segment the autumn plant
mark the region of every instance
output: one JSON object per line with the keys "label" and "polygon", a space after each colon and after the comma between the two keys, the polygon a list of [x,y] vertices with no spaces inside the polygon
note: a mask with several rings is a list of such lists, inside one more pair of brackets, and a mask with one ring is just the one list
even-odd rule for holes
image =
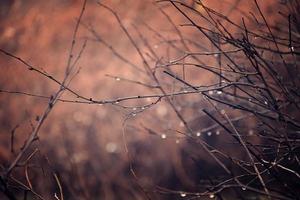
{"label": "autumn plant", "polygon": [[[21,62],[26,69],[45,77],[58,85],[58,90],[50,96],[41,96],[31,93],[1,89],[1,93],[18,94],[47,99],[48,103],[43,112],[32,125],[32,131],[21,148],[9,164],[1,168],[1,192],[9,199],[17,199],[22,190],[25,199],[29,193],[39,199],[45,198],[36,191],[28,174],[32,158],[40,154],[37,142],[42,135],[40,131],[49,114],[58,103],[92,105],[105,105],[113,107],[123,113],[122,134],[122,150],[125,154],[125,164],[116,163],[132,182],[134,189],[126,191],[114,189],[124,196],[120,197],[111,188],[108,199],[126,198],[167,199],[181,198],[186,199],[248,199],[252,198],[271,199],[299,199],[300,165],[299,157],[300,139],[300,84],[299,79],[300,17],[298,13],[300,2],[296,0],[278,2],[269,6],[276,12],[269,14],[258,0],[251,1],[251,10],[247,11],[240,9],[238,0],[224,13],[199,1],[187,2],[183,1],[164,0],[155,2],[155,7],[160,15],[168,24],[168,31],[153,28],[147,21],[138,20],[139,26],[131,23],[129,27],[114,9],[101,2],[97,2],[97,9],[110,14],[140,61],[140,64],[135,64],[130,57],[125,56],[101,36],[97,29],[97,24],[82,19],[86,6],[85,0],[73,31],[70,50],[62,81],[10,52],[0,49],[6,58]],[[111,80],[141,88],[140,94],[99,99],[95,96],[86,96],[71,87],[73,79],[81,72],[77,64],[83,56],[88,43],[99,44],[110,51],[115,59],[118,59],[134,72],[132,77],[118,74],[105,74]],[[85,188],[83,183],[77,189],[65,178],[61,168],[57,168],[50,173],[56,191],[54,197],[58,199],[71,198],[71,193],[80,193],[84,199],[93,199],[92,193],[98,187]],[[160,157],[163,141],[173,154],[167,158]],[[106,152],[115,153],[117,148],[113,142],[106,145]],[[152,139],[141,141],[134,140],[136,133]],[[45,155],[40,155],[50,169],[55,168]],[[78,29],[84,30],[86,34],[78,39]],[[85,175],[74,172],[79,180],[86,179]],[[14,142],[14,131],[9,139],[12,146]],[[154,156],[149,156],[150,152],[156,152]],[[25,176],[19,180],[16,176]],[[63,96],[66,92],[70,98]],[[169,159],[172,164],[166,164]],[[117,182],[122,180],[110,180]]]}

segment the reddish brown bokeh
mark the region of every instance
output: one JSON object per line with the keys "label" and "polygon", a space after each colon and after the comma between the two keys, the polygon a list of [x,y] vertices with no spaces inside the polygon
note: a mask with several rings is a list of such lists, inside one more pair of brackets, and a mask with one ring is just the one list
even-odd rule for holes
{"label": "reddish brown bokeh", "polygon": [[[52,199],[60,192],[53,176],[53,172],[58,173],[66,199],[144,199],[145,195],[139,185],[152,192],[159,186],[179,190],[196,192],[199,179],[204,178],[208,172],[217,177],[222,173],[213,160],[194,143],[187,140],[182,134],[174,133],[174,130],[185,132],[184,127],[168,104],[163,100],[151,108],[132,116],[138,106],[153,102],[153,99],[133,100],[123,104],[130,107],[126,109],[116,105],[97,105],[66,103],[60,102],[56,105],[40,131],[39,140],[35,142],[28,154],[37,148],[38,152],[33,158],[29,173],[33,188],[47,199]],[[83,1],[78,0],[26,1],[17,0],[0,2],[0,47],[33,65],[46,71],[59,80],[63,79],[74,29]],[[122,78],[153,84],[148,77],[120,59],[106,46],[95,38],[85,26],[92,26],[102,39],[110,45],[122,56],[144,70],[142,60],[112,14],[92,0],[88,1],[76,41],[75,52],[79,51],[84,40],[88,38],[87,45],[78,63],[81,68],[80,73],[73,78],[70,88],[82,95],[96,100],[109,99],[136,95],[157,94],[159,90],[146,88],[141,85],[122,81]],[[157,60],[173,60],[183,55],[167,47],[156,33],[159,33],[166,39],[179,39],[175,29],[159,9],[163,8],[177,26],[188,21],[168,3],[156,3],[151,1],[135,0],[100,1],[114,10],[145,54],[151,54],[136,29],[138,29],[160,58],[152,60],[146,56],[151,66],[155,66]],[[13,93],[0,92],[0,159],[1,167],[6,168],[17,154],[42,112],[48,104],[48,99]],[[21,62],[0,53],[0,90],[17,91],[46,96],[52,96],[60,86],[49,79],[29,70]],[[209,104],[203,99],[193,94],[188,97],[179,97],[173,100],[189,121],[193,130],[203,129],[213,124],[203,113],[201,109]],[[226,1],[212,1],[206,0],[204,4],[227,16],[238,24],[242,24],[241,17],[251,11],[255,16],[258,12],[253,1],[230,0]],[[214,129],[213,135],[203,136],[208,143],[219,146],[237,157],[246,156],[236,151],[230,144],[224,144],[225,140],[230,140],[229,136],[222,136],[222,130]],[[186,70],[186,78],[192,85],[207,85],[216,81],[212,74],[192,68]],[[281,5],[272,1],[259,1],[261,8],[268,18],[270,25],[275,26],[281,19],[278,13]],[[202,45],[209,51],[217,50],[194,29],[183,26],[179,28],[182,34]],[[16,178],[25,183],[24,169],[20,168],[12,172]],[[201,61],[207,64],[213,64],[217,62],[213,57],[203,56]],[[175,196],[166,196],[150,192],[153,197],[159,199],[171,199]],[[255,125],[255,120],[250,120],[245,127],[245,132]],[[171,78],[162,74],[160,78],[164,83],[172,82]],[[65,92],[62,98],[75,99],[70,93]],[[202,173],[198,164],[208,166]],[[12,130],[14,134],[13,153],[11,143]],[[235,28],[228,23],[228,27],[235,35]],[[194,19],[205,26],[205,20],[198,19]],[[252,24],[245,18],[250,28],[256,27]],[[174,85],[170,84],[167,89],[171,92]],[[178,68],[173,70],[180,74],[182,69]],[[240,112],[233,112],[232,116],[238,116]],[[151,134],[147,127],[157,132]],[[193,158],[199,158],[195,166]],[[123,124],[128,115],[132,117]],[[198,12],[206,12],[199,7]],[[150,30],[147,26],[152,27],[156,32]],[[189,97],[189,104],[184,103]],[[137,177],[131,173],[132,168]],[[186,3],[192,6],[192,1]]]}

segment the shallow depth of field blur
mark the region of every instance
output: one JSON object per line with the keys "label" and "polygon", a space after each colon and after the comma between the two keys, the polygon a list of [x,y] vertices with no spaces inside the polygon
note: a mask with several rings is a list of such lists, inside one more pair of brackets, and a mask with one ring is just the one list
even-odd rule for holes
{"label": "shallow depth of field blur", "polygon": [[[146,199],[147,194],[154,199],[181,199],[188,198],[188,192],[192,193],[223,177],[223,171],[215,162],[198,144],[185,136],[185,127],[169,104],[163,99],[150,107],[157,99],[148,97],[112,104],[101,105],[60,102],[55,106],[40,130],[38,139],[33,143],[25,158],[35,151],[26,170],[22,167],[13,169],[12,176],[26,185],[31,184],[32,189],[46,199],[54,199],[60,197],[60,189],[53,174],[57,174],[61,184],[65,199]],[[111,100],[128,96],[157,94],[162,93],[156,88],[151,88],[140,83],[156,86],[146,74],[143,61],[111,12],[91,0],[87,4],[79,27],[75,45],[75,56],[80,51],[85,40],[86,46],[77,64],[79,71],[68,86],[80,95],[97,100]],[[2,0],[0,4],[0,47],[60,80],[64,77],[74,30],[83,2],[79,0],[24,1],[20,0]],[[194,28],[186,26],[187,20],[168,2],[157,3],[149,0],[109,0],[100,2],[112,9],[117,14],[152,68],[160,62],[176,60],[186,52],[178,34],[178,29],[187,42],[191,51],[213,52],[218,50]],[[27,95],[31,94],[50,97],[60,86],[49,79],[29,70],[20,62],[4,54],[0,54],[0,165],[2,170],[7,168],[20,150],[43,111],[48,105],[49,98]],[[220,126],[204,131],[215,124],[202,112],[203,107],[209,110],[211,105],[200,95],[193,94],[171,97],[170,99],[192,129],[208,144],[222,149],[235,158],[245,157],[245,153],[237,151],[233,141]],[[254,1],[226,0],[205,0],[201,2],[226,16],[238,24],[242,26],[242,16],[259,16]],[[285,13],[285,8],[279,0],[259,0],[259,4],[269,23],[274,26],[286,21],[277,11]],[[186,67],[184,77],[190,84],[203,86],[215,83],[219,80],[207,71]],[[183,85],[158,69],[158,78],[169,94]],[[251,137],[257,125],[250,117],[241,129],[247,137]],[[217,65],[219,61],[213,56],[200,56],[201,62],[210,65]],[[188,5],[205,14],[205,10],[191,1],[183,1]],[[205,21],[186,9],[200,25],[206,26]],[[253,193],[240,190],[234,197],[246,195],[251,198]],[[19,187],[11,188],[20,199],[24,195]],[[74,96],[67,91],[60,98],[76,100]],[[257,24],[251,24],[251,20],[243,18],[249,27],[255,30]],[[208,193],[198,199],[219,198]],[[224,199],[230,199],[231,191],[224,190]],[[227,24],[233,35],[238,35],[234,26]],[[181,75],[183,68],[179,65],[173,72]],[[239,111],[232,111],[232,117],[239,117]],[[28,193],[28,199],[36,199],[32,193]],[[231,109],[222,105],[218,105],[220,109]],[[252,137],[251,141],[259,141],[259,137]],[[6,199],[0,192],[0,199]],[[259,194],[252,197],[259,199]],[[19,184],[11,182],[11,186]],[[168,16],[174,24],[170,23]]]}

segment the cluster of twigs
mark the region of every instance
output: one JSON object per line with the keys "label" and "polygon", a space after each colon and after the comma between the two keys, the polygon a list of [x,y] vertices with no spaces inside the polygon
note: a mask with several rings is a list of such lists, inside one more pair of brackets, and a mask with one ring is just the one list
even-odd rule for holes
{"label": "cluster of twigs", "polygon": [[[49,97],[46,97],[49,100],[48,104],[45,109],[41,116],[36,119],[37,123],[33,125],[32,131],[22,147],[14,159],[10,164],[8,168],[3,170],[0,177],[1,183],[1,190],[8,198],[13,200],[17,199],[13,192],[11,192],[8,186],[11,181],[17,183],[24,191],[24,197],[26,200],[28,191],[32,193],[40,199],[44,198],[35,192],[30,180],[28,177],[28,166],[32,157],[36,154],[38,150],[36,149],[32,152],[30,152],[34,142],[38,140],[40,130],[45,121],[52,110],[70,83],[74,74],[76,74],[78,70],[76,65],[78,61],[85,46],[85,43],[83,44],[80,52],[75,56],[74,51],[79,25],[84,12],[87,0],[84,1],[84,2],[78,19],[73,33],[71,46],[65,70],[65,75],[62,81],[60,81],[53,77],[43,70],[36,67],[32,66],[22,59],[0,48],[0,52],[22,63],[28,70],[36,72],[60,85],[59,88],[54,94]],[[15,178],[11,174],[13,170],[20,167],[24,168],[27,182],[27,185]],[[63,200],[62,188],[57,174],[53,172],[54,177],[60,190],[60,198],[56,194],[54,198]],[[33,94],[33,95],[20,92],[20,94],[35,96],[37,96]],[[0,90],[2,92],[11,93],[8,91]],[[39,96],[40,97],[45,98],[45,97]],[[13,143],[13,136],[12,141]]]}
{"label": "cluster of twigs", "polygon": [[[153,32],[160,41],[176,52],[177,57],[170,59],[163,59],[136,28],[138,35],[148,53],[146,54],[125,26],[122,21],[114,10],[100,3],[98,5],[112,13],[124,33],[142,60],[143,66],[141,67],[131,62],[129,58],[124,57],[98,35],[91,25],[80,22],[85,8],[85,2],[75,28],[64,80],[60,81],[37,67],[33,66],[16,56],[1,49],[1,52],[23,63],[27,68],[55,82],[59,85],[58,91],[49,97],[1,89],[1,92],[14,93],[49,99],[49,104],[35,125],[30,136],[14,160],[1,176],[1,191],[10,199],[16,199],[8,187],[11,172],[18,167],[26,167],[27,163],[35,153],[28,152],[33,142],[38,139],[38,133],[46,118],[57,102],[89,104],[111,104],[125,109],[133,108],[125,104],[133,100],[140,101],[150,99],[149,103],[134,108],[128,117],[130,118],[158,104],[163,100],[168,104],[184,128],[184,131],[174,130],[184,136],[189,142],[197,144],[198,151],[202,151],[210,157],[223,173],[220,179],[210,178],[211,182],[204,184],[195,184],[193,190],[175,190],[161,186],[149,189],[140,182],[132,164],[130,169],[140,187],[150,200],[153,193],[179,195],[183,198],[196,199],[204,196],[221,199],[229,194],[241,199],[241,193],[263,196],[270,199],[299,199],[300,175],[299,171],[300,125],[299,113],[300,109],[299,52],[300,45],[299,16],[296,10],[300,8],[299,1],[288,1],[285,6],[286,10],[281,15],[279,26],[270,25],[268,17],[264,14],[256,0],[253,1],[257,14],[244,14],[241,18],[241,23],[234,22],[228,17],[196,0],[191,6],[180,1],[167,0],[157,2],[158,6],[167,5],[183,16],[186,21],[182,28],[191,28],[201,36],[198,40],[206,41],[206,47],[201,44],[202,42],[183,34],[164,9],[159,7],[160,11],[172,25],[179,40],[167,39],[158,31],[145,24],[149,31]],[[78,28],[81,24],[90,34],[89,40],[101,43],[112,51],[116,57],[147,77],[147,81],[132,80],[122,77],[107,75],[118,81],[124,81],[148,88],[153,93],[102,100],[84,96],[72,90],[69,86],[73,76],[77,73],[76,64],[85,46],[85,42],[75,59],[73,53]],[[202,114],[214,124],[204,128],[195,127],[177,106],[173,99],[184,97],[185,103],[189,101],[189,95],[197,95],[206,102],[198,106],[193,100],[190,105],[195,110],[202,107]],[[190,69],[197,70],[203,73],[211,74],[213,83],[207,86],[194,84],[187,78],[186,74]],[[199,135],[216,130],[222,130],[221,141],[217,145]],[[231,148],[236,149],[236,154],[227,152],[222,146],[225,139],[231,141]],[[69,92],[75,99],[61,99],[62,92]],[[33,189],[29,181],[26,189],[42,199]],[[155,128],[145,127],[144,131],[156,134]],[[58,177],[55,175],[59,188],[61,188]],[[62,188],[61,193],[57,199],[63,199]],[[130,159],[130,152],[125,146]],[[204,56],[210,58],[206,62]],[[183,69],[178,74],[178,68]],[[204,104],[209,107],[203,109]],[[207,46],[212,46],[212,51]]]}
{"label": "cluster of twigs", "polygon": [[[211,104],[212,110],[203,109],[204,113],[236,141],[234,148],[245,153],[243,159],[238,159],[222,150],[210,145],[199,139],[199,144],[216,162],[223,169],[226,176],[224,180],[209,184],[208,189],[201,193],[184,193],[190,196],[197,197],[203,195],[217,195],[222,199],[222,191],[230,188],[234,191],[238,188],[262,194],[271,199],[290,199],[299,198],[299,161],[299,81],[299,33],[296,28],[299,24],[296,8],[299,8],[299,2],[295,1],[287,3],[289,13],[282,14],[286,21],[278,27],[272,27],[267,20],[257,1],[254,1],[259,16],[249,16],[249,24],[256,25],[259,29],[249,28],[243,17],[241,24],[237,24],[222,14],[206,6],[199,1],[194,3],[202,8],[204,12],[200,12],[193,7],[177,1],[168,1],[185,17],[188,22],[185,26],[193,27],[216,48],[218,52],[199,53],[189,52],[172,61],[158,65],[164,68],[164,73],[186,86],[188,91],[198,92]],[[212,73],[217,81],[209,92],[191,84],[181,76],[175,75],[171,69],[176,66],[194,67]],[[217,59],[217,66],[209,66],[198,60],[200,55],[215,55]],[[254,133],[251,131],[251,137],[259,139],[255,141],[249,139],[248,134],[245,130],[248,120],[253,120],[255,124]],[[185,119],[178,115],[186,127],[188,137],[194,138],[196,134]],[[205,20],[209,26],[204,26],[196,21],[188,11],[194,12],[197,17]],[[240,116],[246,116],[235,121],[232,120],[232,110],[238,110]],[[222,105],[231,109],[221,109]],[[238,37],[232,32],[239,33]],[[245,127],[239,127],[242,123]],[[189,61],[184,60],[191,57]],[[235,166],[233,170],[230,166]],[[227,160],[230,164],[223,160]]]}

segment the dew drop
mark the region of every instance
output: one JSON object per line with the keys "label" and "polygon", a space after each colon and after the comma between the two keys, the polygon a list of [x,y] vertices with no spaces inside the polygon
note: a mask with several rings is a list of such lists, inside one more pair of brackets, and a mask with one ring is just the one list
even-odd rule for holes
{"label": "dew drop", "polygon": [[214,92],[211,90],[207,93],[210,95],[213,95]]}
{"label": "dew drop", "polygon": [[182,197],[186,197],[186,194],[185,193],[181,193],[180,196]]}
{"label": "dew drop", "polygon": [[226,113],[224,109],[222,109],[221,112],[222,116],[223,115]]}
{"label": "dew drop", "polygon": [[242,187],[242,190],[245,191],[247,189],[244,187]]}
{"label": "dew drop", "polygon": [[175,144],[179,144],[179,140],[177,138],[175,142],[177,143]]}
{"label": "dew drop", "polygon": [[166,137],[166,134],[161,134],[161,138],[164,139],[166,139],[167,135]]}
{"label": "dew drop", "polygon": [[221,95],[222,93],[221,89],[220,91],[219,89],[217,92],[218,95]]}
{"label": "dew drop", "polygon": [[215,197],[215,195],[214,194],[210,194],[209,197],[210,199],[211,197],[211,199]]}
{"label": "dew drop", "polygon": [[220,135],[220,131],[218,129],[216,132],[216,135]]}
{"label": "dew drop", "polygon": [[201,132],[197,132],[196,135],[198,137],[202,136],[201,135]]}
{"label": "dew drop", "polygon": [[210,136],[212,135],[212,132],[207,132],[207,135]]}
{"label": "dew drop", "polygon": [[179,126],[182,127],[184,127],[184,123],[182,122],[180,122]]}
{"label": "dew drop", "polygon": [[137,115],[136,113],[132,113],[132,115],[133,117]]}
{"label": "dew drop", "polygon": [[290,48],[293,53],[295,50],[293,46],[290,47]]}
{"label": "dew drop", "polygon": [[115,78],[116,81],[120,81],[121,79],[118,77]]}
{"label": "dew drop", "polygon": [[135,107],[132,108],[133,112],[134,111],[138,109]]}

